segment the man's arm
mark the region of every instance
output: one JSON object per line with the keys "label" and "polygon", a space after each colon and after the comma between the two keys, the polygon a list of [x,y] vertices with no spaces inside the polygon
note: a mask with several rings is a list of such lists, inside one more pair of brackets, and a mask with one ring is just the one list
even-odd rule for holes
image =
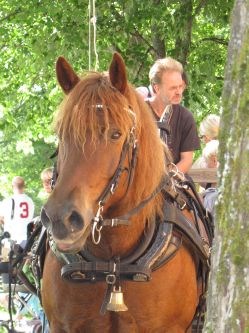
{"label": "man's arm", "polygon": [[187,152],[181,152],[180,155],[180,160],[176,165],[179,171],[184,172],[182,173],[187,173],[190,169],[192,165],[193,161],[193,151],[189,151]]}

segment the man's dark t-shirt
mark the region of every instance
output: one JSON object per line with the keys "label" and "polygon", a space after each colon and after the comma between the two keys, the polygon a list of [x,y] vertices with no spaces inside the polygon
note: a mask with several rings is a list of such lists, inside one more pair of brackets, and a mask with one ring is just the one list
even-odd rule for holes
{"label": "man's dark t-shirt", "polygon": [[[192,113],[181,105],[177,104],[178,105],[172,105],[173,110],[171,115],[169,118],[170,135],[166,137],[168,138],[166,143],[170,149],[173,156],[173,161],[176,165],[180,160],[180,153],[183,152],[194,151],[200,148],[200,143],[195,122]],[[155,114],[149,102],[148,103],[154,114],[158,121],[159,119]],[[161,121],[163,118],[162,114]]]}

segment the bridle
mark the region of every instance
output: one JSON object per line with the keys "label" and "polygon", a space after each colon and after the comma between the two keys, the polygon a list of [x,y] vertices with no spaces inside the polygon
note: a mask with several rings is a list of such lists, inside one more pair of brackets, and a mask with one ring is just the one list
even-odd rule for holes
{"label": "bridle", "polygon": [[[136,136],[136,119],[135,115],[130,106],[127,110],[131,115],[133,119],[133,124],[122,147],[122,148],[118,165],[112,177],[99,197],[97,201],[98,205],[97,211],[92,221],[92,240],[94,244],[99,244],[101,237],[101,231],[104,225],[109,225],[114,226],[122,224],[128,224],[128,221],[120,218],[104,219],[102,215],[103,210],[106,203],[109,199],[115,192],[118,186],[120,178],[123,172],[128,172],[128,178],[126,191],[124,195],[126,195],[133,181],[134,177],[135,168],[137,160],[138,142]],[[52,190],[54,189],[58,175],[57,166],[55,161],[54,165],[52,178],[51,183]],[[129,164],[128,169],[125,165],[125,161],[129,153],[131,149],[131,159],[129,159]],[[59,152],[59,146],[55,153],[50,157],[52,158],[57,156]],[[102,104],[98,104],[95,108],[103,108]]]}
{"label": "bridle", "polygon": [[[138,145],[137,140],[135,136],[135,126],[133,126],[129,132],[128,138],[124,143],[122,148],[120,157],[118,165],[111,179],[107,185],[98,199],[98,207],[97,212],[95,216],[92,220],[92,240],[94,244],[99,244],[101,237],[101,231],[104,225],[105,225],[105,221],[102,215],[103,210],[105,205],[108,200],[115,192],[118,186],[120,178],[123,172],[126,171],[128,172],[128,179],[127,186],[125,194],[127,193],[129,188],[133,181],[135,168],[137,159],[137,155]],[[130,150],[132,148],[131,160],[129,164],[129,168],[124,166],[125,160]],[[111,226],[117,225],[117,220],[111,218],[111,223],[107,223],[113,225]],[[119,224],[123,224],[121,220],[119,220]]]}

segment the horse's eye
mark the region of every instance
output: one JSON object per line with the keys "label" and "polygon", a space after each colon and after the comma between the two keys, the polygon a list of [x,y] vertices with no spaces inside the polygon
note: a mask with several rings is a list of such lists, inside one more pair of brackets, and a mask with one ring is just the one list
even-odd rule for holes
{"label": "horse's eye", "polygon": [[111,134],[111,139],[114,140],[118,140],[121,136],[121,132],[117,130],[115,131]]}

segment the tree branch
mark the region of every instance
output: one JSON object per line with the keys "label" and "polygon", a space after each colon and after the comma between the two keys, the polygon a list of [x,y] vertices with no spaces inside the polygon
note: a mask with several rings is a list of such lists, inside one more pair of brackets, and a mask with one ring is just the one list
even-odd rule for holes
{"label": "tree branch", "polygon": [[208,2],[208,0],[201,0],[199,4],[196,8],[192,16],[192,18],[193,18],[198,15],[203,7],[205,7],[205,6]]}
{"label": "tree branch", "polygon": [[154,49],[152,44],[144,38],[142,34],[138,31],[136,27],[134,25],[134,32],[131,32],[131,35],[138,38],[144,42],[150,49],[151,51],[152,49],[155,53],[157,51]]}
{"label": "tree branch", "polygon": [[12,17],[21,12],[21,7],[18,8],[13,12],[10,13],[4,17],[0,19],[0,23],[6,20],[8,20]]}
{"label": "tree branch", "polygon": [[[135,76],[135,82],[139,76],[140,73],[144,65],[143,63],[144,62],[140,63],[140,65]],[[149,47],[146,52],[145,54],[147,55],[151,50],[151,48]]]}
{"label": "tree branch", "polygon": [[228,46],[228,42],[229,44],[228,40],[225,40],[221,38],[217,37],[213,36],[215,37],[206,37],[200,40],[203,41],[210,41],[220,44],[227,46]]}

